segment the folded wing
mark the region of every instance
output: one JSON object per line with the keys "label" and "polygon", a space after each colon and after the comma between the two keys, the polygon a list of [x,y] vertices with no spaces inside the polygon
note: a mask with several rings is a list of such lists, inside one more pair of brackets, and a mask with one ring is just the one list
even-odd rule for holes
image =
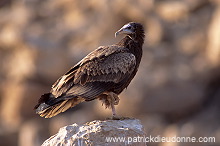
{"label": "folded wing", "polygon": [[38,114],[42,116],[47,118],[52,117],[84,101],[89,101],[94,99],[105,92],[110,90],[116,86],[116,84],[118,88],[121,82],[122,85],[132,73],[134,71],[136,63],[136,57],[125,48],[116,46],[106,46],[104,47],[100,47],[89,54],[66,73],[57,80],[52,87],[50,93],[44,94],[39,101],[38,105],[35,107]]}

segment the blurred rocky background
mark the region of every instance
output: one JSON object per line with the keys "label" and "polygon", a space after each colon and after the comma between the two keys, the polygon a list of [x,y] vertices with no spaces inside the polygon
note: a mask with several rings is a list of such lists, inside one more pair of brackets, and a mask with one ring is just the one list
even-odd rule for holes
{"label": "blurred rocky background", "polygon": [[[81,104],[68,111],[50,119],[45,119],[38,116],[33,109],[41,94],[49,91],[52,84],[73,65],[98,46],[112,44],[118,42],[122,37],[114,38],[114,33],[123,25],[128,22],[133,21],[142,23],[146,29],[146,39],[143,49],[143,58],[137,75],[128,88],[120,95],[121,100],[117,108],[119,115],[134,117],[140,119],[145,128],[147,135],[158,136],[178,136],[215,137],[215,142],[208,145],[220,145],[220,19],[220,0],[214,0],[52,0],[0,0],[0,7],[0,131],[0,146],[37,146],[52,135],[58,132],[59,128],[74,123],[81,124],[96,119],[103,120],[111,115],[111,111],[103,108],[98,100]],[[171,143],[148,143],[149,145],[170,146]],[[172,143],[173,146],[182,146],[186,143]],[[209,143],[198,143],[205,146]]]}

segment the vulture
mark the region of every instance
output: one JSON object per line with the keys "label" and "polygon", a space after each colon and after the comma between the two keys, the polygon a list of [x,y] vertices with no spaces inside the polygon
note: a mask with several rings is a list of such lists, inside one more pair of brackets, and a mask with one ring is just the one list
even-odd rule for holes
{"label": "vulture", "polygon": [[143,26],[139,23],[131,22],[126,24],[120,29],[115,33],[115,37],[120,34],[124,34],[124,38],[120,41],[114,45],[102,46],[99,47],[90,53],[80,61],[67,72],[62,76],[53,84],[50,92],[42,95],[35,107],[36,113],[40,115],[41,117],[50,118],[73,107],[82,102],[87,101],[91,101],[95,99],[100,99],[107,108],[111,108],[113,117],[117,117],[115,107],[119,103],[119,99],[118,95],[128,86],[136,74],[142,57],[142,48],[144,41],[145,34]]}

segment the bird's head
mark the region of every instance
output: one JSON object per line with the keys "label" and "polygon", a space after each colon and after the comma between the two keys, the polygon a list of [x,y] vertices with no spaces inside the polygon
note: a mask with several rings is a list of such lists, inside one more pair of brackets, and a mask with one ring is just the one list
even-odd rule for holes
{"label": "bird's head", "polygon": [[130,36],[132,38],[134,38],[138,35],[143,33],[144,35],[144,30],[142,25],[140,23],[130,22],[126,24],[120,29],[115,33],[115,37],[116,37],[120,34],[124,34]]}

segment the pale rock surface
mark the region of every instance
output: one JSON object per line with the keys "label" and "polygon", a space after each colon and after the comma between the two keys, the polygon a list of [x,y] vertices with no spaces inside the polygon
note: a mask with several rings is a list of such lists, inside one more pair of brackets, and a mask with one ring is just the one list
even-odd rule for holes
{"label": "pale rock surface", "polygon": [[[139,120],[135,119],[128,119],[124,120],[110,120],[102,121],[96,120],[82,125],[78,125],[76,124],[70,125],[60,128],[59,132],[56,135],[52,136],[43,143],[42,146],[52,146],[56,145],[63,146],[84,146],[88,145],[101,146],[122,146],[126,145],[133,146],[143,146],[147,145],[142,141],[143,142],[137,142],[137,138],[144,137],[145,135],[143,127]],[[125,137],[125,141],[123,142],[107,142],[107,137]],[[128,142],[132,139],[135,140],[132,142]]]}

